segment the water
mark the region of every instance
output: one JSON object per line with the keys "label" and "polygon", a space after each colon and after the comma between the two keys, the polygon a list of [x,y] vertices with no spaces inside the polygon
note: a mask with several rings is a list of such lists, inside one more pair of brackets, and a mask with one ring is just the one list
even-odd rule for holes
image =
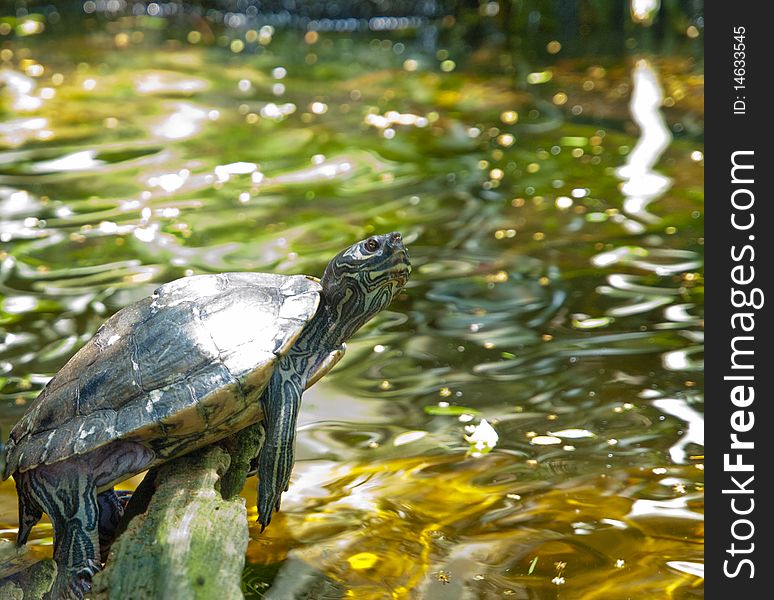
{"label": "water", "polygon": [[[5,434],[48,380],[111,314],[167,281],[195,273],[248,270],[319,275],[328,259],[343,247],[374,232],[401,231],[409,246],[415,273],[403,296],[351,341],[346,359],[305,397],[293,483],[268,531],[253,527],[244,582],[248,598],[262,598],[277,572],[292,575],[304,560],[328,577],[331,585],[357,598],[690,598],[703,596],[703,319],[703,78],[696,46],[684,45],[663,55],[633,43],[618,54],[571,56],[464,47],[454,39],[431,50],[399,33],[311,34],[262,28],[215,31],[147,18],[82,19],[72,34],[53,25],[14,40],[0,27],[0,261],[0,416]],[[13,540],[17,522],[13,482],[0,485],[0,536]],[[52,528],[45,522],[36,528],[30,545],[38,556],[51,556]],[[244,493],[254,503],[254,479]]]}

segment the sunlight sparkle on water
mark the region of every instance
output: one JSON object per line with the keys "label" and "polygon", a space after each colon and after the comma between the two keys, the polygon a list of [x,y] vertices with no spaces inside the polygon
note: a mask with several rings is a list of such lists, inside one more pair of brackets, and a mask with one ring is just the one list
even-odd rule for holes
{"label": "sunlight sparkle on water", "polygon": [[393,441],[393,446],[400,446],[411,443],[418,440],[423,438],[427,435],[427,431],[407,431],[396,436]]}
{"label": "sunlight sparkle on water", "polygon": [[257,171],[258,167],[255,163],[245,162],[237,162],[216,166],[214,170],[215,174],[219,181],[223,182],[228,181],[231,175],[240,175],[251,174]]}
{"label": "sunlight sparkle on water", "polygon": [[151,127],[151,131],[155,134],[161,137],[172,140],[178,140],[190,137],[200,130],[204,121],[208,120],[210,112],[187,103],[177,103],[170,106],[175,110],[168,116],[164,118],[159,122]]}
{"label": "sunlight sparkle on water", "polygon": [[280,105],[270,102],[263,106],[260,110],[260,116],[278,121],[291,114],[296,111],[296,105],[292,103],[287,103]]}
{"label": "sunlight sparkle on water", "polygon": [[531,438],[530,443],[534,445],[554,445],[561,444],[562,440],[556,436],[546,435],[539,435]]}
{"label": "sunlight sparkle on water", "polygon": [[85,150],[65,155],[59,158],[46,161],[39,162],[32,166],[32,170],[39,173],[52,172],[79,171],[92,169],[104,164],[104,161],[96,159],[96,151],[92,150]]}
{"label": "sunlight sparkle on water", "polygon": [[183,186],[183,185],[190,175],[190,171],[186,169],[183,169],[176,173],[170,173],[152,177],[148,179],[148,185],[155,187],[159,187],[166,192],[172,192]]}
{"label": "sunlight sparkle on water", "polygon": [[622,191],[626,197],[623,208],[626,213],[648,223],[656,223],[661,219],[647,211],[647,206],[665,192],[671,185],[671,179],[654,171],[653,168],[672,139],[671,135],[660,110],[663,99],[663,92],[659,83],[657,73],[647,60],[639,60],[632,71],[633,90],[630,106],[633,119],[640,129],[640,137],[633,150],[629,153],[625,164],[617,170],[617,175],[623,180]]}
{"label": "sunlight sparkle on water", "polygon": [[660,7],[660,0],[630,0],[630,10],[632,19],[636,22],[650,24],[650,23]]}
{"label": "sunlight sparkle on water", "polygon": [[703,563],[699,563],[686,561],[667,561],[667,566],[682,572],[693,575],[697,577],[704,578],[705,566]]}
{"label": "sunlight sparkle on water", "polygon": [[627,519],[634,519],[644,517],[667,517],[684,519],[696,521],[704,521],[704,515],[688,509],[689,503],[697,498],[694,496],[686,495],[668,500],[657,500],[639,499],[635,500],[626,516]]}
{"label": "sunlight sparkle on water", "polygon": [[688,404],[685,400],[672,398],[662,399],[654,400],[652,404],[657,408],[670,415],[682,420],[687,424],[687,428],[683,435],[669,450],[669,454],[672,460],[678,464],[685,464],[687,455],[685,448],[688,444],[695,444],[700,446],[704,446],[704,417]]}
{"label": "sunlight sparkle on water", "polygon": [[5,312],[13,314],[20,314],[29,312],[36,308],[38,301],[34,296],[12,296],[6,298],[2,303],[2,308]]}
{"label": "sunlight sparkle on water", "polygon": [[0,123],[0,141],[11,147],[16,147],[22,145],[28,140],[41,137],[40,135],[48,125],[48,119],[41,117],[36,117],[32,118],[24,118],[7,120]]}
{"label": "sunlight sparkle on water", "polygon": [[43,100],[32,93],[36,89],[36,84],[34,80],[26,75],[9,69],[2,69],[0,72],[0,83],[4,83],[8,90],[13,100],[12,105],[13,109],[20,112],[30,112],[38,110],[43,105]]}
{"label": "sunlight sparkle on water", "polygon": [[401,113],[397,111],[387,111],[384,115],[372,114],[366,115],[364,122],[367,124],[379,129],[383,129],[390,128],[394,125],[414,126],[423,128],[428,125],[428,118],[410,113]]}
{"label": "sunlight sparkle on water", "polygon": [[182,76],[176,73],[162,72],[149,72],[136,76],[134,80],[134,86],[136,93],[144,95],[160,95],[174,93],[192,94],[198,92],[208,89],[209,85],[207,81],[202,79],[191,77]]}
{"label": "sunlight sparkle on water", "polygon": [[553,432],[548,432],[550,436],[554,436],[566,439],[574,439],[591,438],[596,437],[596,434],[586,429],[571,428]]}

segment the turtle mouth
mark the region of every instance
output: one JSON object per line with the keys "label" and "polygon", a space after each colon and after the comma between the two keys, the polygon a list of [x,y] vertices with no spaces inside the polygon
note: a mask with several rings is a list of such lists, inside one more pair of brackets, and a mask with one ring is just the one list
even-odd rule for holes
{"label": "turtle mouth", "polygon": [[393,272],[393,278],[400,288],[404,288],[410,276],[412,269],[408,253],[405,248],[402,248],[400,252],[395,253]]}
{"label": "turtle mouth", "polygon": [[393,232],[385,236],[387,246],[391,251],[391,279],[402,289],[406,284],[411,273],[411,265],[408,252],[403,242],[402,235],[398,232]]}
{"label": "turtle mouth", "polygon": [[401,289],[405,287],[410,275],[410,268],[408,269],[404,269],[400,271],[395,275],[394,280],[398,285]]}

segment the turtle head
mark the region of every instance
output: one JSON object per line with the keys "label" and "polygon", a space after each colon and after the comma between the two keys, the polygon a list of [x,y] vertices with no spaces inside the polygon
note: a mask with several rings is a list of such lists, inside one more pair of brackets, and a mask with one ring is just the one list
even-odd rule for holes
{"label": "turtle head", "polygon": [[336,255],[327,266],[321,280],[325,304],[332,311],[334,336],[339,342],[343,342],[378,312],[386,308],[405,285],[411,272],[409,257],[400,233],[393,232],[385,235],[374,235],[353,245]]}

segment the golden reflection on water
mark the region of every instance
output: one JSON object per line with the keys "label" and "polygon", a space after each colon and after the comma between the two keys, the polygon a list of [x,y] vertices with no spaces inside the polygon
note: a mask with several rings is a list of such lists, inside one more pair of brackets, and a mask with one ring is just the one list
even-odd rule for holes
{"label": "golden reflection on water", "polygon": [[[571,477],[559,484],[499,482],[491,474],[507,470],[512,458],[492,454],[479,459],[448,456],[425,456],[371,464],[347,465],[319,464],[310,468],[330,469],[325,490],[305,487],[303,505],[291,505],[278,515],[278,526],[262,535],[255,526],[248,560],[269,565],[284,560],[289,555],[309,563],[363,599],[427,597],[438,596],[492,598],[531,593],[540,598],[556,593],[573,598],[652,597],[679,597],[698,583],[694,571],[667,566],[675,555],[701,562],[703,526],[694,495],[685,499],[684,508],[671,507],[670,503],[634,510],[637,502],[618,494],[646,483],[642,473]],[[675,531],[671,515],[678,519],[691,515],[681,531]],[[309,464],[296,469],[297,480],[307,479]],[[556,563],[563,563],[561,584],[557,580]],[[693,549],[687,552],[685,539],[693,539]]]}

